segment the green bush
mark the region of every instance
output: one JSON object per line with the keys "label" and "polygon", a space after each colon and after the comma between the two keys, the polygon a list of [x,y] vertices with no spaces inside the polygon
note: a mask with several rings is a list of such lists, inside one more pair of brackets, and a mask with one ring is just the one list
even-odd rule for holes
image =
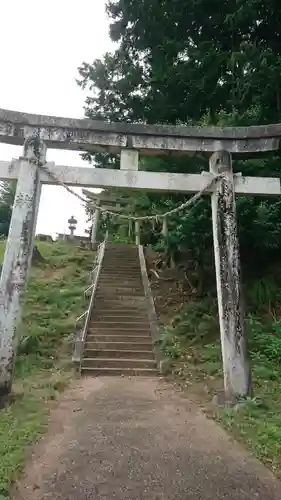
{"label": "green bush", "polygon": [[192,301],[187,304],[183,305],[176,315],[172,319],[169,325],[163,328],[159,341],[162,349],[165,354],[173,359],[180,357],[186,347],[196,344],[209,342],[212,337],[218,338],[218,327],[216,318],[209,303],[206,300],[198,302]]}
{"label": "green bush", "polygon": [[260,320],[253,316],[249,316],[247,319],[248,333],[250,352],[255,356],[259,355],[263,356],[267,361],[271,361],[277,364],[281,363],[281,320],[274,320],[273,322],[265,324],[260,321]]}

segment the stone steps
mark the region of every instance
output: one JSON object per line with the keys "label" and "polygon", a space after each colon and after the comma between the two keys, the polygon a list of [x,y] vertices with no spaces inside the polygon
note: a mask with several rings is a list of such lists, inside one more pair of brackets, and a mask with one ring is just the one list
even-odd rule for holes
{"label": "stone steps", "polygon": [[147,329],[141,328],[134,328],[130,326],[121,328],[119,326],[117,322],[115,328],[111,328],[105,327],[102,325],[94,328],[90,327],[88,333],[87,338],[89,337],[93,337],[96,335],[102,336],[103,335],[108,335],[115,336],[113,335],[132,336],[136,336],[152,338],[150,336],[150,330],[146,328]]}
{"label": "stone steps", "polygon": [[104,319],[105,317],[110,318],[119,319],[117,320],[124,318],[135,318],[140,319],[147,318],[147,315],[145,310],[143,316],[139,310],[134,311],[134,310],[130,311],[128,310],[124,311],[123,308],[116,309],[112,309],[108,311],[99,308],[95,308],[93,311],[92,319],[95,321],[99,321],[100,319]]}
{"label": "stone steps", "polygon": [[[122,320],[118,318],[118,328],[121,329],[147,330],[149,333],[150,327],[148,321],[148,319],[136,320],[133,318],[127,318],[123,320]],[[109,317],[104,317],[102,322],[102,326],[104,328],[111,329],[111,328],[115,329],[116,327],[116,319],[108,318]],[[94,329],[99,328],[101,327],[100,321],[97,322],[94,318],[90,325],[90,331]]]}
{"label": "stone steps", "polygon": [[127,272],[128,274],[128,270],[125,272],[115,273],[113,268],[112,271],[108,272],[105,274],[100,274],[100,279],[103,279],[103,277],[110,279],[122,279],[122,280],[126,279],[131,280],[135,280],[139,282],[141,282],[141,277],[139,274],[135,273],[130,276],[126,276]]}
{"label": "stone steps", "polygon": [[125,353],[128,351],[133,352],[131,351],[152,352],[148,350],[151,349],[151,343],[150,338],[146,343],[145,339],[141,338],[137,340],[136,337],[122,337],[122,341],[114,341],[114,338],[107,338],[100,340],[95,337],[95,340],[92,342],[89,341],[86,343],[85,350],[92,350],[115,351],[121,351]]}
{"label": "stone steps", "polygon": [[108,375],[154,376],[158,373],[154,355],[146,302],[142,280],[138,251],[134,245],[106,245],[104,258],[97,288],[92,316],[86,340],[81,369],[82,373],[93,376]]}
{"label": "stone steps", "polygon": [[119,347],[120,350],[115,349],[109,350],[108,348],[102,349],[91,349],[88,344],[85,349],[84,354],[85,358],[91,358],[100,359],[104,358],[108,360],[109,359],[116,359],[114,358],[122,359],[135,360],[137,357],[137,360],[150,360],[154,361],[153,351],[129,350],[125,350]]}
{"label": "stone steps", "polygon": [[110,273],[106,274],[107,275],[100,274],[100,280],[103,281],[109,281],[116,280],[114,281],[122,280],[122,284],[124,281],[128,281],[128,283],[131,283],[142,284],[142,281],[141,276],[137,275],[133,276],[127,276],[123,274],[118,275],[116,274],[112,271],[111,275]]}
{"label": "stone steps", "polygon": [[136,290],[132,288],[124,288],[114,285],[111,287],[97,286],[97,299],[101,300],[105,300],[109,301],[110,300],[119,303],[121,302],[124,308],[127,304],[126,300],[131,304],[136,304],[139,299],[143,299],[143,304],[145,300],[141,290]]}
{"label": "stone steps", "polygon": [[93,376],[97,377],[102,376],[127,376],[154,377],[158,375],[158,369],[142,368],[129,368],[121,367],[123,368],[118,368],[102,367],[104,368],[86,366],[82,368],[82,373],[86,376]]}
{"label": "stone steps", "polygon": [[[120,290],[121,289],[114,286],[112,288],[106,287],[97,288],[96,302],[99,306],[108,309],[110,308],[135,309],[137,305],[137,310],[147,311],[146,306],[146,301],[145,297],[141,293],[139,290],[136,294],[132,294],[131,289],[125,290]],[[117,292],[119,291],[119,295]],[[122,295],[120,292],[122,291]]]}
{"label": "stone steps", "polygon": [[140,271],[139,267],[131,264],[130,261],[127,261],[126,266],[123,262],[115,261],[112,260],[107,262],[105,261],[103,262],[105,267],[102,270],[102,272],[107,273],[111,272],[116,272],[116,275],[121,275],[122,273],[127,274],[128,270],[129,269],[132,274],[139,275],[141,274]]}
{"label": "stone steps", "polygon": [[147,306],[146,298],[142,296],[138,298],[125,296],[125,297],[121,296],[117,297],[106,296],[97,298],[96,299],[93,310],[93,313],[97,311],[98,307],[102,310],[117,310],[115,309],[122,310],[129,309],[133,311],[137,310],[147,315],[147,311],[146,304]]}
{"label": "stone steps", "polygon": [[139,267],[131,264],[130,261],[127,261],[126,264],[123,262],[115,261],[112,260],[107,262],[105,260],[103,263],[105,267],[102,270],[102,272],[108,273],[112,272],[116,272],[116,275],[127,274],[127,273],[129,269],[131,273],[135,275],[141,275]]}
{"label": "stone steps", "polygon": [[[120,313],[115,313],[111,311],[110,312],[106,314],[101,314],[99,310],[98,313],[93,316],[93,323],[98,323],[98,324],[106,320],[108,322],[114,322],[116,325],[116,319],[118,322],[118,324],[123,323],[130,323],[135,322],[133,323],[145,322],[145,318],[141,315],[136,313],[135,315],[134,313],[128,314],[129,313],[124,314],[123,311],[118,312]],[[146,321],[148,328],[149,328],[148,318]]]}
{"label": "stone steps", "polygon": [[141,289],[127,288],[118,287],[113,285],[112,287],[100,286],[97,287],[97,293],[96,297],[99,299],[105,296],[111,297],[115,297],[116,295],[123,296],[129,295],[131,297],[141,297],[142,295],[142,291]]}
{"label": "stone steps", "polygon": [[114,276],[111,280],[110,278],[105,279],[101,276],[98,286],[101,287],[111,287],[115,286],[119,288],[134,289],[138,289],[142,291],[142,281],[140,280],[125,280],[124,277],[116,279]]}
{"label": "stone steps", "polygon": [[102,283],[102,281],[97,285],[97,289],[101,290],[105,289],[108,291],[113,290],[111,291],[115,292],[117,288],[129,297],[133,290],[141,296],[143,296],[143,291],[142,284],[140,281],[139,283],[123,284],[123,278],[120,278],[120,280],[112,280],[112,282]]}
{"label": "stone steps", "polygon": [[148,344],[151,348],[151,339],[150,335],[140,336],[142,335],[132,335],[116,334],[112,335],[112,333],[99,335],[98,332],[94,334],[87,336],[87,343],[115,343],[120,342],[125,344],[129,343],[133,349],[133,345],[138,343],[143,344]]}
{"label": "stone steps", "polygon": [[83,367],[104,368],[118,368],[116,369],[127,368],[134,369],[143,368],[156,369],[156,361],[149,359],[142,359],[134,358],[130,359],[124,358],[89,358],[85,357],[83,360]]}

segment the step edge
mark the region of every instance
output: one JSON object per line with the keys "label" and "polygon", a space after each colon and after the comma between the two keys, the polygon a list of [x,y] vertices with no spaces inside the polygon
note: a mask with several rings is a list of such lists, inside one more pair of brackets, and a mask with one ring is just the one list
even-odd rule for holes
{"label": "step edge", "polygon": [[109,362],[107,361],[114,362],[131,362],[144,363],[155,364],[156,366],[156,362],[155,360],[147,359],[139,359],[131,358],[133,359],[123,358],[103,358],[105,357],[100,358],[98,357],[92,358],[86,357],[88,358],[83,358],[83,361],[87,360],[87,362],[92,361]]}

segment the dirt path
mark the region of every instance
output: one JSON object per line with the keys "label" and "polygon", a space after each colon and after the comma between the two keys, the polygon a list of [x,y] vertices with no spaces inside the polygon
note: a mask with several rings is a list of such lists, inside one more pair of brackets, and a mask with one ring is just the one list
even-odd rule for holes
{"label": "dirt path", "polygon": [[18,483],[12,496],[13,500],[58,500],[84,500],[88,499],[103,500],[244,500],[281,500],[281,485],[269,472],[229,438],[219,426],[204,417],[197,406],[160,379],[120,378],[83,379],[75,389],[66,393],[57,409],[53,411],[47,436],[35,448],[33,458],[22,480]]}

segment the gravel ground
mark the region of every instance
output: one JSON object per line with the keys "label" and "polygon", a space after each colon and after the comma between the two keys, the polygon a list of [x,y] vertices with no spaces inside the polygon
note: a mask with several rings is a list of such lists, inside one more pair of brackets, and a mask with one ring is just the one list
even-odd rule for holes
{"label": "gravel ground", "polygon": [[83,378],[76,387],[66,392],[57,407],[51,414],[48,432],[44,439],[35,446],[22,478],[15,486],[11,499],[17,500],[84,500],[88,499],[103,500],[250,500],[281,500],[281,485],[268,470],[253,458],[227,435],[215,422],[207,419],[196,405],[163,380],[154,378],[117,378]]}

